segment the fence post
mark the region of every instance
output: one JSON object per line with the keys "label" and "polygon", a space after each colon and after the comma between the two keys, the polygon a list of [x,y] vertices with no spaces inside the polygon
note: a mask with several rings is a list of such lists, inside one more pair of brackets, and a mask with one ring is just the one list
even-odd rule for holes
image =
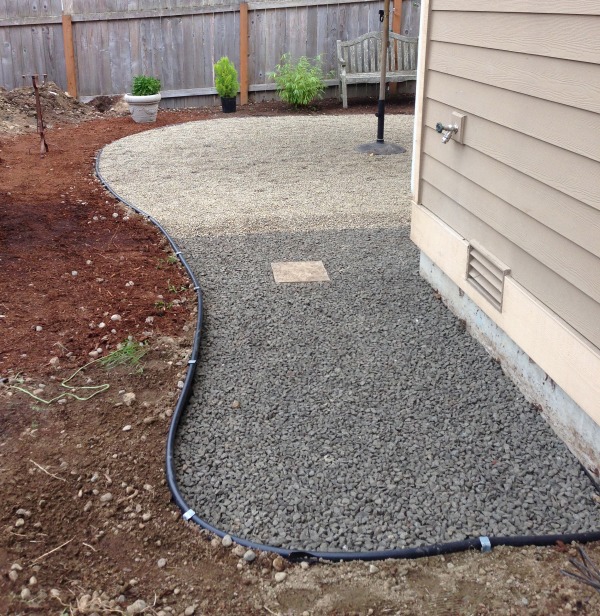
{"label": "fence post", "polygon": [[[392,17],[392,31],[398,34],[401,34],[402,12],[402,0],[394,0],[394,5]],[[396,95],[398,88],[398,83],[390,83],[390,94]],[[394,52],[398,58],[398,50],[394,48]]]}
{"label": "fence post", "polygon": [[67,91],[72,97],[77,98],[77,78],[75,56],[73,40],[72,18],[70,14],[62,14],[62,27],[66,70],[67,84]]}
{"label": "fence post", "polygon": [[240,104],[243,105],[248,103],[248,93],[249,89],[248,76],[248,40],[249,36],[248,17],[248,2],[240,2],[240,43],[239,47],[240,51]]}

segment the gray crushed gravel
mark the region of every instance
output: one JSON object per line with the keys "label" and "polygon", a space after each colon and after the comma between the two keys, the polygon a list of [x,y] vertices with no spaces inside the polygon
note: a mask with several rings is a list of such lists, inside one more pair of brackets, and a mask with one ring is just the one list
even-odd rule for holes
{"label": "gray crushed gravel", "polygon": [[[418,252],[410,242],[407,224],[409,154],[380,161],[357,154],[334,156],[325,150],[313,159],[303,150],[294,157],[307,165],[305,176],[336,187],[335,195],[326,191],[315,209],[300,198],[303,184],[267,185],[263,194],[278,215],[268,221],[268,212],[249,195],[236,218],[236,199],[220,210],[203,194],[175,164],[146,167],[134,157],[138,137],[154,134],[145,133],[104,151],[100,169],[113,187],[132,203],[149,211],[174,235],[202,284],[205,302],[204,332],[195,390],[180,427],[176,451],[177,478],[184,497],[201,518],[231,534],[275,546],[322,551],[392,549],[480,536],[597,531],[599,514],[592,486],[573,456],[511,382],[418,275]],[[314,144],[312,133],[333,132],[344,142],[350,119],[360,128],[360,116],[319,118],[282,118],[274,123],[245,119],[191,125],[202,139],[209,135],[215,149],[246,145],[247,134],[252,134],[253,150],[244,149],[246,176],[235,181],[260,188],[265,177],[254,174],[253,158],[269,148],[277,135],[309,131],[303,142]],[[274,284],[271,261],[323,260],[331,279],[329,283]],[[398,195],[377,206],[365,179],[377,169]],[[194,137],[183,143],[177,128],[155,131],[168,152],[192,146]],[[412,119],[399,118],[395,140],[409,146]],[[301,140],[279,143],[281,161],[290,161]],[[215,179],[215,162],[206,158],[197,162],[200,176]],[[278,204],[272,193],[292,195],[298,210]],[[188,205],[191,212],[171,209],[169,193]],[[161,178],[165,203],[156,198],[154,179]],[[219,182],[229,182],[229,168],[224,160]],[[285,163],[268,173],[284,176]],[[122,161],[119,146],[127,151],[127,162]],[[353,181],[337,182],[342,172]],[[355,141],[366,140],[357,127]],[[373,121],[365,117],[361,131]]]}

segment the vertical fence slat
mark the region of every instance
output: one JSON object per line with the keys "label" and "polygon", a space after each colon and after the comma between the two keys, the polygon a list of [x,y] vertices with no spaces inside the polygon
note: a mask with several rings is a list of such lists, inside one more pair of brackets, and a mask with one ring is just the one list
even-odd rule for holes
{"label": "vertical fence slat", "polygon": [[239,43],[240,49],[239,53],[240,57],[239,69],[240,68],[240,102],[243,106],[248,103],[248,89],[249,85],[248,76],[248,47],[249,39],[248,20],[249,14],[247,1],[240,3],[240,19],[239,23],[240,41]]}

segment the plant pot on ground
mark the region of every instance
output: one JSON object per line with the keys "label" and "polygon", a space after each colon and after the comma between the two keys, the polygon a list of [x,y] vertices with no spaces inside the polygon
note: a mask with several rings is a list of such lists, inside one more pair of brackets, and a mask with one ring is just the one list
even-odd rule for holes
{"label": "plant pot on ground", "polygon": [[238,75],[234,65],[227,56],[223,56],[214,66],[215,80],[215,87],[218,94],[221,98],[222,109],[224,113],[236,112],[236,98],[239,88]]}
{"label": "plant pot on ground", "polygon": [[141,75],[133,78],[132,90],[132,94],[125,94],[124,99],[129,105],[132,117],[135,122],[142,123],[148,123],[155,122],[161,97],[160,91],[161,87],[161,83],[157,78]]}

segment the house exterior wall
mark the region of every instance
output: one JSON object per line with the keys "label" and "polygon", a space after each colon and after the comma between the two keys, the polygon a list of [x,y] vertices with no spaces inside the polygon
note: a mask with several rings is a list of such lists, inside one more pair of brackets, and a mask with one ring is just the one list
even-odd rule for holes
{"label": "house exterior wall", "polygon": [[[425,254],[567,392],[595,422],[600,426],[600,140],[600,4],[583,0],[430,0],[423,4],[413,180],[414,197],[413,238]],[[476,243],[509,268],[509,286],[521,289],[544,317],[549,316],[570,338],[568,354],[560,340],[538,326],[544,318],[524,319],[516,308],[497,310],[467,282],[468,244]],[[436,122],[451,123],[453,111],[466,115],[462,145],[453,139],[445,145],[435,130]],[[577,375],[569,365],[573,353],[579,358]],[[453,238],[439,239],[451,231]]]}

